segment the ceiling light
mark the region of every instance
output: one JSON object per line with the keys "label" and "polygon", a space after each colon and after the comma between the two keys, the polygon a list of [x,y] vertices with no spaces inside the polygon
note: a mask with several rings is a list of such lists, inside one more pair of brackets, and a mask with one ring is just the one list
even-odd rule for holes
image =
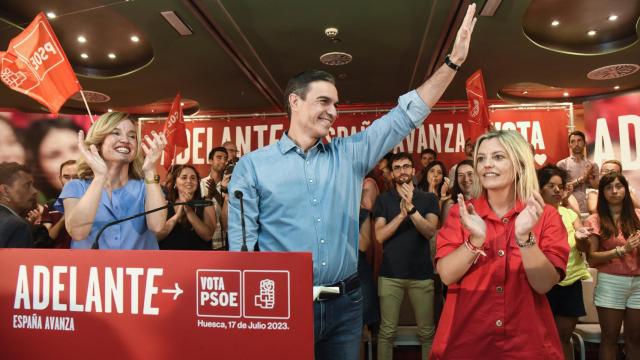
{"label": "ceiling light", "polygon": [[79,55],[82,57],[80,58],[86,59],[90,56],[87,55],[89,54],[83,53]]}
{"label": "ceiling light", "polygon": [[109,112],[113,112],[113,110],[109,108],[108,111]]}
{"label": "ceiling light", "polygon": [[620,88],[620,86],[616,86],[618,85],[614,86],[614,90],[619,90]]}
{"label": "ceiling light", "polygon": [[597,33],[595,30],[591,30],[587,32],[587,35],[591,36],[595,36]]}
{"label": "ceiling light", "polygon": [[338,34],[339,30],[338,29],[333,27],[329,27],[324,30],[326,36],[332,39],[333,38],[335,38]]}
{"label": "ceiling light", "polygon": [[56,18],[56,14],[53,12],[47,12],[46,14],[49,19],[53,19]]}
{"label": "ceiling light", "polygon": [[87,40],[86,39],[84,36],[78,36],[77,41],[80,43],[86,43]]}
{"label": "ceiling light", "polygon": [[554,27],[559,25],[561,23],[557,20],[553,20],[551,23],[551,26],[555,26]]}
{"label": "ceiling light", "polygon": [[608,19],[610,21],[616,21],[618,18],[618,16],[613,14],[614,15],[610,15]]}
{"label": "ceiling light", "polygon": [[130,40],[133,42],[139,42],[139,40],[140,40],[138,36],[134,35],[130,37]]}
{"label": "ceiling light", "polygon": [[523,92],[522,90],[522,95],[525,95],[529,93],[527,92],[529,91],[525,90]]}
{"label": "ceiling light", "polygon": [[569,95],[569,93],[568,92],[564,92],[563,95],[564,97],[568,97]]}
{"label": "ceiling light", "polygon": [[183,106],[186,104],[183,102],[181,102],[180,105]]}
{"label": "ceiling light", "polygon": [[109,53],[108,56],[110,59],[114,59],[116,58],[116,54],[112,53]]}

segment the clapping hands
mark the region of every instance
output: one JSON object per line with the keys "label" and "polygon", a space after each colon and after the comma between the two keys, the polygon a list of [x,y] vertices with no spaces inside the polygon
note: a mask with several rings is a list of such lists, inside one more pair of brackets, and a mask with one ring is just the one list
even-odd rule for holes
{"label": "clapping hands", "polygon": [[542,215],[544,207],[544,201],[542,197],[539,193],[534,192],[532,196],[528,198],[525,208],[520,213],[516,219],[515,224],[515,234],[517,238],[522,238],[527,237]]}

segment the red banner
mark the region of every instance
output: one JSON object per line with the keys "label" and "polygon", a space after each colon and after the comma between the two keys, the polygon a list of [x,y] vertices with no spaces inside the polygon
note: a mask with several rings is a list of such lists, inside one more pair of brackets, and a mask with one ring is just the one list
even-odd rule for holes
{"label": "red banner", "polygon": [[470,130],[470,134],[468,136],[473,142],[488,129],[490,122],[485,85],[483,79],[482,71],[477,69],[466,81],[466,90],[468,101]]}
{"label": "red banner", "polygon": [[45,106],[53,113],[57,113],[66,100],[81,89],[80,85],[64,52],[45,16],[41,11],[23,32],[11,40],[7,52],[0,53],[0,76],[2,80],[8,87],[31,97]]}
{"label": "red banner", "polygon": [[588,153],[593,156],[593,160],[599,165],[605,160],[618,159],[623,165],[624,174],[635,189],[640,188],[640,131],[640,92],[594,101],[584,102],[584,118],[588,149]]}
{"label": "red banner", "polygon": [[176,154],[181,152],[188,147],[188,145],[184,121],[180,94],[177,94],[172,104],[167,121],[166,120],[163,131],[168,141],[163,156],[166,160],[164,163],[164,168],[168,170],[172,163]]}
{"label": "red banner", "polygon": [[191,359],[202,358],[241,359],[270,357],[311,359],[313,355],[312,265],[310,253],[238,253],[182,251],[96,251],[0,249],[0,338],[3,359],[40,359],[62,354],[69,359]]}
{"label": "red banner", "polygon": [[[288,127],[288,120],[285,116],[275,117],[236,118],[232,120],[189,120],[185,122],[189,144],[189,148],[176,156],[176,163],[190,163],[195,165],[202,176],[208,173],[207,156],[209,151],[227,141],[235,142],[241,155],[259,148],[277,142]],[[535,159],[540,166],[557,161],[568,156],[567,140],[569,120],[569,111],[564,107],[538,110],[526,109],[498,109],[490,111],[490,118],[497,129],[509,129],[518,131],[534,146],[536,153]],[[411,152],[417,161],[422,150],[426,148],[435,149],[438,153],[438,159],[444,162],[448,168],[465,158],[464,145],[469,130],[468,115],[466,111],[433,111],[421,127],[412,131],[394,150]],[[334,137],[348,136],[363,130],[384,113],[362,113],[340,114],[330,131],[327,141]],[[160,131],[163,126],[163,121],[142,121],[142,134],[149,134],[151,130]],[[168,160],[162,159],[163,164]]]}

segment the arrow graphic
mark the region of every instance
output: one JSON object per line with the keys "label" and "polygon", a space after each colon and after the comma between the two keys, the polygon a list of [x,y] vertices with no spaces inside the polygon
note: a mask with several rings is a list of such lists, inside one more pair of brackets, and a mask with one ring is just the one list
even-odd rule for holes
{"label": "arrow graphic", "polygon": [[176,300],[178,296],[182,294],[183,292],[183,290],[179,288],[179,286],[177,282],[173,284],[175,284],[175,289],[162,289],[162,293],[174,293],[173,300]]}

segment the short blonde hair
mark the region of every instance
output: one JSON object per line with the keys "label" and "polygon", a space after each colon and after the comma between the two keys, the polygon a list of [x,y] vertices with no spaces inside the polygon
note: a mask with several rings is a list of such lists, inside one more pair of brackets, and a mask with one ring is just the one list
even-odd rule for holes
{"label": "short blonde hair", "polygon": [[[102,115],[90,128],[85,138],[84,143],[87,147],[94,145],[100,150],[102,144],[107,136],[123,121],[131,121],[137,129],[137,120],[129,118],[129,114],[121,112],[109,112]],[[136,179],[143,179],[142,165],[144,160],[140,146],[140,134],[136,130],[138,142],[137,140],[136,156],[129,166],[129,177]],[[82,179],[89,179],[93,177],[93,172],[83,156],[81,154],[77,162],[78,170],[78,177]]]}
{"label": "short blonde hair", "polygon": [[[535,192],[539,192],[539,186],[536,173],[533,156],[529,145],[519,132],[511,130],[492,130],[480,136],[476,142],[473,159],[475,172],[478,173],[477,164],[477,155],[480,144],[486,140],[496,138],[505,149],[514,169],[514,184],[516,192],[516,199],[523,202],[532,196]],[[477,175],[474,181],[472,193],[474,197],[478,197],[485,192],[483,188]]]}

